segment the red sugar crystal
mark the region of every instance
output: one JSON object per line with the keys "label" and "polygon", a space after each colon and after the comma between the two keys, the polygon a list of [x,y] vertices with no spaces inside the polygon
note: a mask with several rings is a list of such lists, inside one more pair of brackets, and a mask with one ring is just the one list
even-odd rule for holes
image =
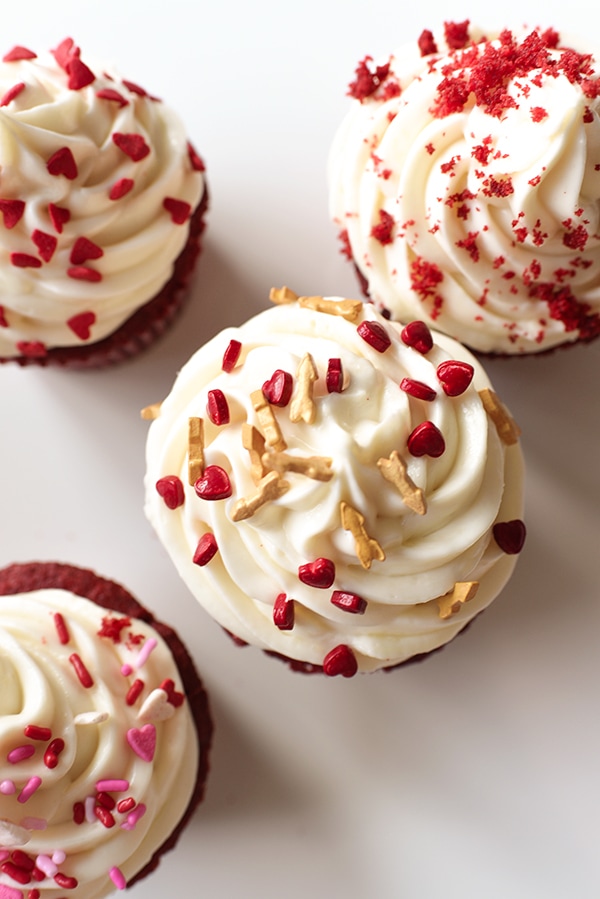
{"label": "red sugar crystal", "polygon": [[275,600],[273,608],[273,621],[277,628],[281,630],[290,630],[294,628],[295,612],[294,600],[290,598],[284,593],[279,593]]}
{"label": "red sugar crystal", "polygon": [[39,268],[41,267],[42,263],[40,259],[29,254],[18,252],[11,252],[10,257],[11,264],[17,267],[26,268],[26,267]]}
{"label": "red sugar crystal", "polygon": [[102,280],[102,276],[100,272],[85,266],[76,266],[67,269],[67,275],[73,279],[91,282],[98,282]]}
{"label": "red sugar crystal", "polygon": [[465,47],[469,40],[469,19],[459,23],[453,22],[444,22],[444,31],[446,42],[449,48],[453,50],[461,49]]}
{"label": "red sugar crystal", "polygon": [[90,259],[99,259],[105,254],[101,247],[85,237],[78,237],[74,244],[70,254],[70,261],[73,265],[78,266]]}
{"label": "red sugar crystal", "polygon": [[468,363],[456,360],[450,360],[442,363],[437,368],[436,373],[446,395],[453,397],[460,395],[468,388],[472,380],[474,373],[474,367]]}
{"label": "red sugar crystal", "polygon": [[24,729],[24,734],[28,739],[43,741],[45,742],[50,740],[52,733],[50,728],[31,724],[26,726]]}
{"label": "red sugar crystal", "polygon": [[380,323],[366,320],[360,323],[357,329],[358,333],[361,337],[366,342],[378,352],[381,353],[385,352],[391,344],[391,340],[385,328]]}
{"label": "red sugar crystal", "polygon": [[428,353],[433,347],[433,338],[431,332],[425,323],[417,320],[409,323],[404,327],[401,333],[401,338],[404,343],[418,352],[424,355]]}
{"label": "red sugar crystal", "polygon": [[344,611],[355,614],[364,614],[367,607],[367,601],[358,595],[353,593],[335,590],[332,594],[331,599],[331,603]]}
{"label": "red sugar crystal", "polygon": [[44,357],[47,353],[47,349],[44,343],[37,341],[20,341],[15,344],[17,349],[22,355],[39,358]]}
{"label": "red sugar crystal", "polygon": [[323,670],[326,675],[331,676],[336,676],[351,677],[355,675],[358,669],[358,664],[355,656],[350,647],[344,644],[340,644],[332,649],[325,657],[323,661]]}
{"label": "red sugar crystal", "polygon": [[93,679],[80,657],[77,653],[74,653],[69,656],[69,660],[74,669],[79,680],[83,687],[90,688],[94,683]]}
{"label": "red sugar crystal", "polygon": [[84,64],[78,56],[72,56],[66,64],[66,69],[68,76],[68,87],[72,90],[79,90],[90,84],[95,80],[95,76],[88,66]]}
{"label": "red sugar crystal", "polygon": [[389,244],[393,242],[393,229],[395,225],[395,220],[388,212],[383,209],[379,209],[379,223],[373,226],[370,233],[370,236],[377,240],[383,245]]}
{"label": "red sugar crystal", "polygon": [[48,207],[48,212],[53,226],[57,233],[62,233],[64,224],[68,223],[70,219],[70,211],[66,208],[57,206],[51,203]]}
{"label": "red sugar crystal", "polygon": [[424,421],[413,430],[408,439],[407,445],[411,455],[419,457],[425,455],[437,458],[441,456],[445,450],[445,442],[443,436],[435,424],[430,421]]}
{"label": "red sugar crystal", "polygon": [[120,199],[128,193],[134,186],[134,179],[122,178],[113,184],[109,192],[109,199],[114,200]]}
{"label": "red sugar crystal", "polygon": [[26,86],[24,82],[17,83],[7,90],[0,100],[0,107],[4,107],[8,105],[13,100],[24,90]]}
{"label": "red sugar crystal", "polygon": [[338,393],[342,392],[343,388],[343,372],[341,360],[340,358],[329,358],[326,376],[326,386],[329,393],[337,392]]}
{"label": "red sugar crystal", "polygon": [[203,475],[196,480],[194,484],[194,488],[197,495],[201,498],[207,500],[219,500],[227,498],[232,495],[232,486],[227,472],[221,467],[217,465],[210,465],[205,468]]}
{"label": "red sugar crystal", "polygon": [[167,508],[173,510],[184,504],[185,496],[182,482],[176,475],[168,475],[161,478],[157,481],[155,486],[158,493],[163,499]]}
{"label": "red sugar crystal", "polygon": [[49,173],[54,176],[64,175],[69,180],[74,180],[78,174],[78,169],[74,158],[70,148],[65,146],[57,150],[47,161],[46,166]]}
{"label": "red sugar crystal", "polygon": [[220,426],[229,423],[230,419],[230,414],[227,400],[223,392],[219,389],[208,390],[207,401],[207,413],[210,420],[215,425]]}
{"label": "red sugar crystal", "polygon": [[347,94],[361,102],[371,96],[389,75],[390,65],[389,63],[374,68],[370,65],[373,61],[371,56],[366,56],[358,65],[355,71],[356,78],[355,81],[350,83]]}
{"label": "red sugar crystal", "polygon": [[90,311],[85,311],[69,318],[66,323],[71,330],[82,340],[88,340],[91,333],[91,328],[96,321],[96,316],[94,312]]}
{"label": "red sugar crystal", "polygon": [[214,556],[218,552],[218,547],[216,539],[213,533],[207,531],[199,540],[193,556],[193,562],[201,567],[209,563]]}
{"label": "red sugar crystal", "polygon": [[168,211],[171,216],[172,220],[175,224],[183,224],[189,219],[191,212],[191,205],[184,201],[170,197],[166,197],[163,201],[163,207]]}
{"label": "red sugar crystal", "polygon": [[411,287],[423,300],[433,296],[437,287],[443,280],[443,273],[435,263],[426,262],[423,258],[419,257],[411,263]]}
{"label": "red sugar crystal", "polygon": [[120,93],[116,90],[111,88],[105,88],[96,92],[96,96],[99,98],[118,103],[121,108],[125,106],[129,105],[129,101]]}
{"label": "red sugar crystal", "polygon": [[309,586],[326,589],[330,587],[333,583],[335,578],[335,565],[331,560],[321,557],[312,562],[301,565],[298,570],[298,576],[301,581]]}
{"label": "red sugar crystal", "polygon": [[238,360],[242,346],[240,341],[232,339],[229,343],[223,355],[222,368],[224,372],[231,372],[234,368]]}
{"label": "red sugar crystal", "polygon": [[262,386],[262,393],[270,404],[280,407],[286,407],[291,398],[293,387],[293,376],[288,372],[278,369],[273,374],[269,380],[264,382]]}
{"label": "red sugar crystal", "polygon": [[404,377],[400,383],[400,388],[409,395],[417,399],[429,402],[434,400],[437,395],[436,391],[428,385],[420,381]]}
{"label": "red sugar crystal", "polygon": [[126,616],[120,617],[113,615],[107,615],[102,618],[101,626],[97,633],[97,636],[111,639],[116,644],[121,643],[121,632],[127,627],[131,626],[131,619]]}
{"label": "red sugar crystal", "polygon": [[526,528],[524,522],[518,519],[496,523],[493,527],[493,535],[496,542],[503,551],[508,554],[517,554],[521,551],[525,541],[526,535]]}
{"label": "red sugar crystal", "polygon": [[418,46],[422,57],[433,53],[437,53],[437,46],[435,42],[433,34],[430,30],[424,29],[418,39]]}
{"label": "red sugar crystal", "polygon": [[33,242],[36,246],[39,254],[44,262],[49,262],[51,259],[57,247],[57,238],[53,235],[49,234],[38,229],[35,229],[31,236]]}
{"label": "red sugar crystal", "polygon": [[2,61],[4,62],[8,62],[33,59],[37,58],[37,54],[30,50],[22,46],[16,45],[7,53],[3,56]]}
{"label": "red sugar crystal", "polygon": [[150,152],[150,148],[147,144],[142,135],[135,133],[121,133],[115,132],[112,136],[113,143],[136,163],[146,157]]}
{"label": "red sugar crystal", "polygon": [[130,706],[134,705],[137,699],[141,693],[144,687],[144,682],[140,679],[135,679],[129,688],[125,698],[126,704]]}
{"label": "red sugar crystal", "polygon": [[0,212],[3,217],[4,226],[8,229],[12,229],[20,221],[25,209],[25,202],[17,199],[0,199]]}

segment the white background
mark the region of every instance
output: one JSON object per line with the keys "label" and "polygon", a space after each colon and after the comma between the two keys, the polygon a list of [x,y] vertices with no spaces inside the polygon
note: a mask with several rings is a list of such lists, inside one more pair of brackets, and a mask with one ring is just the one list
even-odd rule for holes
{"label": "white background", "polygon": [[[195,348],[226,324],[236,324],[266,306],[269,286],[286,283],[301,293],[359,295],[351,268],[339,254],[335,230],[328,220],[325,169],[330,140],[350,101],[344,95],[358,60],[368,53],[380,57],[447,18],[481,20],[474,1],[449,9],[440,1],[337,0],[197,2],[52,2],[2,3],[2,53],[17,43],[42,51],[70,34],[81,45],[83,57],[114,60],[124,74],[177,107],[206,163],[212,199],[204,248],[190,303],[170,334],[144,355],[114,370],[80,373],[3,366],[0,370],[0,564],[32,559],[60,560],[90,567],[121,582],[183,634],[210,691],[216,730],[206,799],[174,852],[164,858],[157,873],[130,892],[132,899],[189,896],[264,899],[596,899],[600,894],[599,564],[598,383],[600,343],[534,359],[497,360],[487,366],[497,390],[522,426],[527,465],[527,543],[509,587],[468,633],[422,664],[397,671],[345,680],[302,676],[251,648],[236,648],[187,593],[152,532],[142,512],[146,424],[139,419],[139,408],[166,395],[177,370]],[[512,0],[485,10],[484,26],[538,24],[590,35],[600,23],[586,0],[544,2],[544,10]]]}

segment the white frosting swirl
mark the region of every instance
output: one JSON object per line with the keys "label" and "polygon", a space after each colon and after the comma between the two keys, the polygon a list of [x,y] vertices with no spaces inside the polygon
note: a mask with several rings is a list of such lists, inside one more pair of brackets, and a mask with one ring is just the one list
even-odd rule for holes
{"label": "white frosting swirl", "polygon": [[444,36],[435,36],[436,52],[421,56],[416,42],[396,52],[389,60],[389,70],[372,94],[355,99],[333,142],[329,164],[331,214],[347,239],[349,249],[375,303],[400,320],[421,318],[479,351],[507,353],[537,352],[580,339],[588,340],[600,333],[600,126],[597,77],[594,59],[555,45],[554,33],[503,34],[488,41],[471,27],[465,48],[450,50]]}
{"label": "white frosting swirl", "polygon": [[[150,429],[147,444],[146,512],[178,570],[195,597],[222,626],[245,641],[316,666],[338,645],[350,646],[361,672],[392,665],[446,643],[495,597],[512,571],[515,556],[504,555],[490,535],[494,523],[521,517],[521,456],[518,444],[505,446],[484,410],[478,391],[489,386],[485,373],[468,352],[451,339],[436,334],[434,346],[425,356],[399,339],[400,326],[385,321],[370,305],[361,305],[357,322],[293,305],[274,306],[236,329],[227,329],[195,353],[182,370]],[[314,386],[316,417],[313,423],[290,422],[290,407],[271,407],[291,456],[331,457],[333,477],[326,482],[287,470],[283,475],[290,489],[245,520],[232,521],[235,502],[257,490],[250,471],[250,457],[241,440],[244,422],[263,428],[250,396],[279,369],[294,375],[294,392],[299,390],[296,374],[306,352],[313,358],[319,377]],[[204,464],[221,466],[231,478],[232,497],[214,502],[200,498],[188,481],[188,417],[206,417],[208,390],[222,390],[229,405],[230,423],[218,427],[206,418]],[[383,477],[376,463],[397,450],[406,463],[409,475],[426,496],[426,514],[411,511],[396,488]],[[385,561],[375,560],[367,571],[358,560],[353,536],[341,526],[341,501],[364,516],[366,532],[385,550]],[[461,396],[446,397],[435,372],[440,363],[449,359],[468,361],[475,368],[475,379]],[[407,438],[423,420],[431,420],[443,434],[446,450],[437,458],[409,454]],[[455,582],[479,581],[479,593],[455,615],[443,620],[436,599],[451,590]],[[335,564],[335,581],[328,590],[308,585],[299,580],[299,566],[325,558]],[[292,630],[281,630],[273,624],[273,605],[280,592],[295,600],[295,624]],[[168,508],[154,485],[168,475],[181,479],[185,502],[175,509]],[[385,329],[392,343],[382,354],[367,343],[357,332],[359,322],[373,322]],[[355,593],[368,602],[365,614],[350,614],[330,602],[333,590]],[[325,376],[330,358],[340,359],[348,382],[341,393],[327,391]],[[215,536],[219,552],[203,567],[192,562],[198,540],[207,532]],[[398,387],[404,377],[426,383],[436,392],[433,401],[416,400]],[[234,371],[222,371],[223,354],[231,339],[241,342],[241,354]]]}
{"label": "white frosting swirl", "polygon": [[[50,859],[57,850],[65,853],[65,861],[38,862],[47,877],[33,884],[43,897],[63,896],[56,872],[79,883],[67,890],[69,896],[96,899],[112,894],[118,882],[110,877],[110,869],[119,869],[126,881],[143,868],[157,848],[168,838],[187,807],[196,779],[198,750],[194,724],[186,701],[166,720],[140,720],[138,714],[145,698],[167,678],[181,691],[179,674],[168,647],[159,634],[146,623],[135,619],[122,631],[123,643],[98,635],[103,619],[112,614],[94,603],[57,588],[1,597],[0,660],[0,810],[0,853],[3,859],[16,846],[35,862],[41,856]],[[107,793],[117,802],[130,796],[135,799],[134,819],[146,807],[134,827],[128,827],[128,813],[113,810],[114,826],[106,826],[96,818],[74,824],[74,804],[94,805],[99,780],[127,780],[128,788]],[[145,760],[129,745],[127,733],[150,725],[156,729],[156,749],[152,761]],[[82,685],[69,658],[77,653],[95,683],[88,689]],[[18,882],[0,866],[0,884],[7,895],[23,896]],[[55,767],[47,767],[43,756],[56,738],[65,742]],[[126,704],[126,695],[135,678],[144,680],[144,691],[133,705]],[[56,613],[62,614],[69,636],[68,644],[61,644],[53,617]],[[23,735],[29,725],[50,729],[51,737],[40,740]],[[140,652],[151,638],[158,642],[141,669],[135,667]],[[24,746],[34,747],[36,753],[20,761],[10,761],[12,751]],[[41,778],[41,782],[29,799],[23,800],[32,778]],[[120,672],[125,663],[135,669],[129,677]],[[127,635],[141,635],[143,642],[133,644]],[[10,833],[16,829],[16,843],[11,842]]]}
{"label": "white frosting swirl", "polygon": [[[10,100],[0,107],[0,209],[5,201],[19,201],[25,204],[16,223],[14,204],[0,220],[0,357],[10,357],[44,348],[65,347],[98,341],[112,333],[137,310],[157,294],[173,273],[173,264],[188,239],[188,223],[177,224],[163,202],[166,197],[196,208],[205,189],[200,160],[188,152],[187,138],[179,117],[168,107],[123,79],[109,66],[91,63],[92,82],[78,89],[69,89],[69,75],[50,53],[34,58],[0,63],[0,97]],[[76,248],[80,237],[92,242],[104,254],[95,258]],[[65,164],[52,174],[47,166],[57,151],[68,152]],[[135,137],[125,150],[112,139],[115,134]],[[71,176],[69,153],[75,163],[76,177]],[[120,185],[114,200],[110,196],[116,185]],[[12,100],[9,92],[22,85]]]}

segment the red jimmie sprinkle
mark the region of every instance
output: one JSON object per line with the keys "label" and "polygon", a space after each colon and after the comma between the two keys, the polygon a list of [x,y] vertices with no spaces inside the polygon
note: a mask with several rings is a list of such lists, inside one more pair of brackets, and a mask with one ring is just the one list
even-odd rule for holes
{"label": "red jimmie sprinkle", "polygon": [[57,247],[57,238],[53,235],[47,233],[36,228],[32,233],[31,237],[38,250],[40,256],[44,262],[50,262],[51,259]]}
{"label": "red jimmie sprinkle", "polygon": [[3,56],[2,61],[5,62],[28,60],[37,58],[37,54],[25,47],[16,45],[7,53]]}
{"label": "red jimmie sprinkle", "polygon": [[0,99],[0,107],[4,107],[8,105],[13,100],[24,90],[26,86],[24,82],[19,82],[14,85],[6,91],[4,95]]}
{"label": "red jimmie sprinkle", "polygon": [[62,889],[74,889],[78,886],[78,882],[76,878],[71,876],[68,876],[60,872],[58,872],[54,877],[55,883]]}
{"label": "red jimmie sprinkle", "polygon": [[70,219],[70,211],[66,208],[57,206],[51,203],[48,207],[48,212],[53,226],[57,233],[62,233],[64,225],[68,223]]}
{"label": "red jimmie sprinkle", "polygon": [[0,212],[3,218],[4,228],[11,229],[20,221],[25,209],[25,202],[17,199],[0,199]]}
{"label": "red jimmie sprinkle", "polygon": [[400,383],[400,388],[409,395],[417,399],[429,402],[434,400],[437,395],[436,391],[428,385],[420,381],[404,377]]}
{"label": "red jimmie sprinkle", "polygon": [[118,802],[116,808],[119,813],[124,814],[132,810],[136,805],[136,800],[132,797],[126,797],[126,798]]}
{"label": "red jimmie sprinkle", "polygon": [[120,199],[132,190],[135,183],[133,179],[126,178],[122,178],[113,184],[109,192],[109,199],[114,201]]}
{"label": "red jimmie sprinkle", "polygon": [[208,391],[207,398],[207,413],[211,422],[217,426],[221,426],[229,423],[230,419],[230,413],[227,400],[223,392],[219,389],[213,389]]}
{"label": "red jimmie sprinkle", "polygon": [[502,522],[497,522],[493,527],[493,535],[496,542],[503,551],[508,554],[517,554],[521,552],[526,538],[526,527],[523,521],[518,519]]}
{"label": "red jimmie sprinkle", "polygon": [[[39,890],[37,888],[35,889],[29,890],[27,894],[27,899],[40,899],[41,895]],[[42,879],[44,878],[39,878]]]}
{"label": "red jimmie sprinkle", "polygon": [[85,807],[83,802],[74,802],[73,809],[73,819],[74,823],[79,825],[83,823],[85,819]]}
{"label": "red jimmie sprinkle", "polygon": [[69,147],[61,147],[47,160],[46,167],[50,175],[57,176],[63,175],[69,180],[74,180],[78,174],[78,168],[72,152]]}
{"label": "red jimmie sprinkle", "polygon": [[280,369],[276,369],[270,379],[264,382],[262,386],[262,391],[267,401],[273,405],[280,407],[285,407],[290,401],[293,389],[293,377],[290,373]]}
{"label": "red jimmie sprinkle", "polygon": [[404,343],[418,352],[424,355],[428,353],[433,347],[433,337],[427,325],[421,321],[413,321],[406,325],[401,332],[401,338]]}
{"label": "red jimmie sprinkle", "polygon": [[29,739],[43,741],[45,742],[51,739],[52,732],[50,728],[31,724],[24,727],[24,733]]}
{"label": "red jimmie sprinkle", "polygon": [[96,96],[100,99],[105,99],[112,102],[116,102],[121,107],[129,106],[129,100],[124,97],[121,93],[114,89],[110,88],[104,88],[97,91]]}
{"label": "red jimmie sprinkle", "polygon": [[408,439],[408,448],[411,455],[418,457],[426,455],[436,458],[440,457],[445,451],[445,442],[443,436],[435,424],[430,421],[424,421],[413,430]]}
{"label": "red jimmie sprinkle", "polygon": [[140,679],[135,679],[131,685],[126,695],[125,701],[128,706],[134,705],[137,699],[141,693],[144,687],[144,682]]}
{"label": "red jimmie sprinkle", "polygon": [[227,472],[221,467],[217,465],[210,465],[205,468],[203,475],[196,480],[194,484],[194,488],[197,495],[202,499],[215,501],[227,498],[232,495],[232,486]]}
{"label": "red jimmie sprinkle", "polygon": [[102,280],[102,276],[101,273],[94,269],[84,266],[75,266],[67,269],[67,276],[76,280],[81,280],[91,282],[98,282]]}
{"label": "red jimmie sprinkle", "polygon": [[0,866],[0,870],[13,880],[20,884],[25,885],[31,882],[31,876],[30,872],[18,866],[13,861],[5,861]]}
{"label": "red jimmie sprinkle", "polygon": [[326,376],[326,388],[329,393],[341,393],[343,389],[343,383],[344,379],[341,358],[329,358]]}
{"label": "red jimmie sprinkle", "polygon": [[48,769],[54,769],[58,763],[58,757],[65,748],[65,741],[61,738],[56,738],[50,742],[44,753],[44,763]]}
{"label": "red jimmie sprinkle", "polygon": [[90,337],[92,325],[96,322],[96,316],[94,312],[90,311],[85,311],[69,318],[67,322],[68,327],[82,340],[86,340]]}
{"label": "red jimmie sprinkle", "polygon": [[209,563],[218,551],[218,547],[216,539],[213,533],[207,532],[199,540],[193,556],[193,562],[201,567]]}
{"label": "red jimmie sprinkle", "polygon": [[68,644],[70,637],[67,627],[62,614],[57,612],[53,616],[54,623],[60,643],[64,645]]}
{"label": "red jimmie sprinkle", "polygon": [[240,341],[233,339],[231,339],[223,355],[222,366],[223,371],[228,373],[233,370],[239,358],[242,346]]}
{"label": "red jimmie sprinkle", "polygon": [[74,56],[66,63],[66,69],[68,76],[68,87],[72,90],[80,90],[90,84],[95,80],[95,76],[88,66],[83,63],[79,57]]}
{"label": "red jimmie sprinkle", "polygon": [[294,628],[295,614],[295,607],[294,600],[290,598],[284,593],[279,593],[275,600],[273,608],[273,621],[276,627],[280,630],[290,630]]}
{"label": "red jimmie sprinkle", "polygon": [[135,162],[142,161],[150,152],[150,148],[147,144],[142,135],[135,133],[123,133],[115,132],[112,136],[113,141],[117,147]]}
{"label": "red jimmie sprinkle", "polygon": [[464,393],[471,383],[474,375],[474,367],[468,363],[456,360],[449,360],[442,363],[437,367],[436,372],[438,378],[446,395],[451,397],[455,397]]}
{"label": "red jimmie sprinkle", "polygon": [[330,587],[333,583],[335,578],[335,566],[332,560],[324,558],[317,558],[316,560],[299,566],[298,572],[298,576],[301,581],[309,586],[325,589]]}
{"label": "red jimmie sprinkle", "polygon": [[377,322],[371,321],[362,321],[356,329],[361,338],[379,353],[385,352],[391,346],[391,340],[385,328]]}
{"label": "red jimmie sprinkle", "polygon": [[111,828],[115,825],[115,821],[114,817],[110,811],[101,805],[96,805],[94,808],[94,814],[99,821],[107,828]]}
{"label": "red jimmie sprinkle", "polygon": [[332,649],[325,657],[323,661],[323,670],[326,675],[331,676],[336,676],[351,677],[355,675],[358,669],[358,664],[355,656],[350,647],[344,644],[340,644]]}
{"label": "red jimmie sprinkle", "polygon": [[79,680],[83,687],[88,688],[92,687],[94,683],[93,679],[80,657],[77,653],[74,653],[69,656],[69,660],[74,669]]}
{"label": "red jimmie sprinkle", "polygon": [[183,224],[189,219],[191,212],[191,205],[185,201],[170,197],[165,197],[163,201],[163,206],[167,212],[168,211],[171,216],[172,221],[176,224]]}
{"label": "red jimmie sprinkle", "polygon": [[17,267],[26,268],[26,267],[39,268],[41,267],[42,263],[40,259],[29,254],[18,252],[11,252],[10,257],[11,264]]}
{"label": "red jimmie sprinkle", "polygon": [[187,145],[189,159],[193,170],[202,172],[205,171],[205,165],[202,159],[197,152],[193,146],[189,141]]}
{"label": "red jimmie sprinkle", "polygon": [[176,475],[168,475],[161,478],[157,481],[155,486],[158,493],[163,499],[167,508],[174,510],[184,504],[185,496],[182,482]]}
{"label": "red jimmie sprinkle", "polygon": [[102,248],[87,238],[82,236],[77,238],[72,248],[70,255],[70,262],[76,266],[81,265],[88,260],[101,258],[104,254]]}
{"label": "red jimmie sprinkle", "polygon": [[25,852],[15,848],[11,853],[11,860],[19,867],[29,871],[33,871],[36,862]]}
{"label": "red jimmie sprinkle", "polygon": [[367,607],[367,601],[358,595],[350,592],[340,591],[337,590],[333,592],[330,600],[332,604],[344,611],[355,614],[364,614]]}
{"label": "red jimmie sprinkle", "polygon": [[96,795],[96,802],[105,809],[109,811],[113,811],[116,806],[116,800],[107,792],[103,791],[99,791]]}

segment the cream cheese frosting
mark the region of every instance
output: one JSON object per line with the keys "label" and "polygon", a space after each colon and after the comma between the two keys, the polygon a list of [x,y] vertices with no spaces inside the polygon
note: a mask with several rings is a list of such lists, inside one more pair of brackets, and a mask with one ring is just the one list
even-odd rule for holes
{"label": "cream cheese frosting", "polygon": [[467,23],[447,23],[442,34],[423,33],[418,41],[399,50],[380,66],[367,57],[358,67],[356,80],[349,86],[353,105],[336,133],[329,160],[330,211],[375,304],[399,320],[421,318],[479,351],[507,354],[541,352],[565,343],[595,338],[600,332],[600,152],[599,83],[595,58],[565,46],[553,30],[504,31],[487,37]]}
{"label": "cream cheese frosting", "polygon": [[177,667],[163,638],[145,622],[114,615],[92,602],[60,589],[48,589],[1,597],[0,614],[0,895],[5,899],[24,899],[28,896],[51,897],[66,896],[99,899],[121,889],[148,862],[157,848],[169,837],[185,811],[194,787],[197,769],[197,739],[188,705],[183,699]]}
{"label": "cream cheese frosting", "polygon": [[[285,290],[282,294],[293,301],[275,305],[237,328],[225,330],[199,349],[182,369],[150,427],[147,444],[146,513],[184,581],[201,605],[225,628],[240,639],[331,674],[348,674],[391,666],[445,644],[494,599],[511,574],[522,539],[522,461],[516,426],[492,390],[481,365],[453,339],[432,333],[421,321],[403,327],[380,316],[372,305],[340,298],[299,298]],[[503,538],[503,529],[520,536],[517,549]]]}
{"label": "cream cheese frosting", "polygon": [[0,71],[0,358],[43,354],[48,349],[98,341],[112,333],[138,309],[155,296],[171,276],[174,262],[187,242],[189,217],[205,192],[203,164],[188,141],[181,120],[173,110],[104,63],[84,63],[77,48],[69,38],[50,53],[37,54],[18,46],[4,56]]}

